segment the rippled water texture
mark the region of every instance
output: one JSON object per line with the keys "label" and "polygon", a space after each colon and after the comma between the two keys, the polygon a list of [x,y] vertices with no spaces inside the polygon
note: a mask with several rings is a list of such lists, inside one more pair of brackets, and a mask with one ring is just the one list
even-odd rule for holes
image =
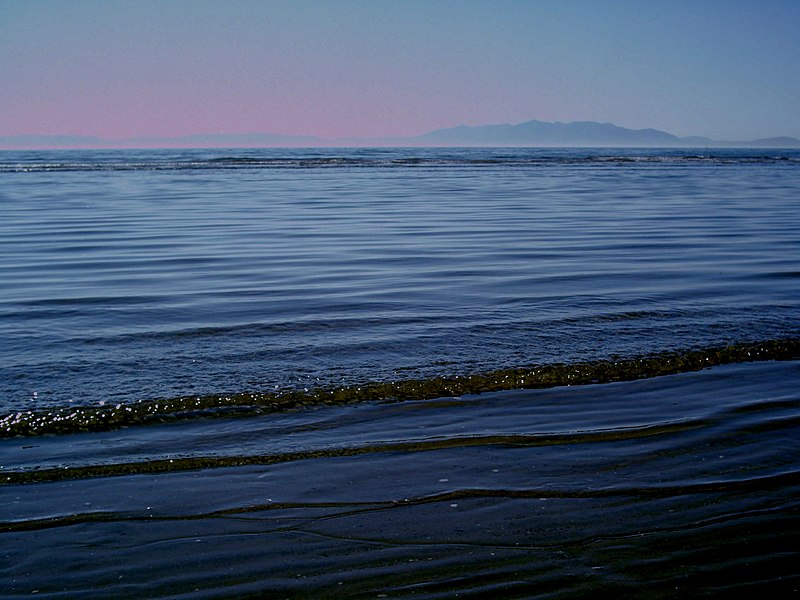
{"label": "rippled water texture", "polygon": [[1,443],[0,456],[7,470],[24,471],[43,482],[5,486],[0,529],[5,598],[38,593],[54,598],[225,597],[324,598],[426,597],[565,598],[597,596],[654,598],[743,596],[793,599],[800,588],[800,463],[800,361],[735,365],[633,382],[495,393],[436,400],[334,407],[246,419],[224,419]]}
{"label": "rippled water texture", "polygon": [[0,411],[9,412],[202,396],[357,386],[369,383],[459,376],[539,364],[610,359],[798,336],[800,286],[800,152],[722,151],[707,156],[685,151],[485,150],[401,149],[324,151],[95,151],[0,153]]}
{"label": "rippled water texture", "polygon": [[796,598],[800,579],[800,151],[751,150],[334,149],[270,150],[0,152],[0,598],[352,598],[711,597]]}

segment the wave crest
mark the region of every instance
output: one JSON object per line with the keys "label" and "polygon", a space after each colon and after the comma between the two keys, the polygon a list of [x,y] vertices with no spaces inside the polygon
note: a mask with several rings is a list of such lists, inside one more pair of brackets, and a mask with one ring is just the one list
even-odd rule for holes
{"label": "wave crest", "polygon": [[296,390],[256,391],[139,401],[134,403],[105,404],[40,411],[17,411],[0,418],[0,437],[29,436],[48,434],[67,434],[197,418],[241,416],[290,410],[307,406],[342,405],[360,402],[421,400],[515,389],[530,389],[629,381],[698,370],[724,364],[776,360],[794,360],[800,358],[800,338],[718,346],[630,358],[610,358],[598,361],[548,364],[496,370],[465,376],[441,376],[423,380],[379,381],[346,387]]}

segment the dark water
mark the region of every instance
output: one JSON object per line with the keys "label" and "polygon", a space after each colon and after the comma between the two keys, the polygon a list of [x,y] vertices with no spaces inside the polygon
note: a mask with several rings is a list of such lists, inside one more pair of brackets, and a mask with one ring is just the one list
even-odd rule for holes
{"label": "dark water", "polygon": [[796,597],[800,588],[800,165],[800,151],[766,150],[361,149],[342,150],[0,152],[0,516],[0,596],[93,597],[579,597],[605,593],[620,597],[726,597],[737,591],[757,597]]}

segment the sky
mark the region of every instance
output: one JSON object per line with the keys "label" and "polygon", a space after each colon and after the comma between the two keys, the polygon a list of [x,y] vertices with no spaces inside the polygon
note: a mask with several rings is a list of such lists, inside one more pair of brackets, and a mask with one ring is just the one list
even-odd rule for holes
{"label": "sky", "polygon": [[410,136],[446,126],[525,122],[593,120],[635,129],[653,127],[681,136],[700,135],[719,140],[748,140],[781,135],[800,136],[800,0],[0,0],[0,136],[29,134],[98,136],[108,138],[254,132],[342,137]]}

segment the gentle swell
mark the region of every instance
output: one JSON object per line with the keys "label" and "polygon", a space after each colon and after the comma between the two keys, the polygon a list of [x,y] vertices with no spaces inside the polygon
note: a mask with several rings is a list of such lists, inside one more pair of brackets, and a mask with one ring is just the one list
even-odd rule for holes
{"label": "gentle swell", "polygon": [[548,155],[540,152],[535,156],[494,156],[483,158],[466,158],[458,156],[443,156],[429,157],[412,155],[404,157],[336,156],[299,157],[290,156],[278,157],[229,156],[205,159],[123,160],[84,161],[0,162],[0,172],[21,173],[120,171],[180,171],[252,169],[380,168],[407,167],[434,168],[456,168],[533,167],[551,165],[603,164],[608,165],[655,164],[702,164],[725,165],[760,164],[800,164],[800,158],[790,153],[716,154],[673,153],[657,154],[593,154],[585,152],[570,156],[560,154]]}
{"label": "gentle swell", "polygon": [[267,392],[259,391],[151,400],[95,406],[61,408],[50,410],[17,411],[0,418],[0,437],[27,436],[47,434],[66,434],[205,417],[263,414],[306,406],[341,405],[370,401],[400,401],[428,399],[515,389],[529,389],[628,381],[698,370],[724,364],[774,360],[792,360],[800,358],[800,339],[787,339],[691,350],[684,352],[614,360],[542,365],[498,370],[466,376],[440,377],[424,380],[408,380],[385,382],[372,382],[350,387]]}

